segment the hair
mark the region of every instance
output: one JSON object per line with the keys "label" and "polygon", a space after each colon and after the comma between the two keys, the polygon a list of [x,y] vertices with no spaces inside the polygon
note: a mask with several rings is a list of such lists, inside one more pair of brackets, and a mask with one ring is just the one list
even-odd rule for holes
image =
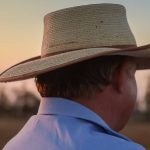
{"label": "hair", "polygon": [[41,96],[44,97],[54,97],[73,98],[88,98],[92,96],[96,92],[100,92],[108,85],[112,82],[113,76],[115,72],[127,56],[103,56],[101,57],[100,57],[88,60],[74,64],[61,68],[39,75],[35,78],[35,82],[38,90]]}

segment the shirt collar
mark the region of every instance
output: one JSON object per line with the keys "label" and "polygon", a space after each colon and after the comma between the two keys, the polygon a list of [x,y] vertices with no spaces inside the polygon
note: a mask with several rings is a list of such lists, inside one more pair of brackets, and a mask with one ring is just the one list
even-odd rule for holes
{"label": "shirt collar", "polygon": [[41,101],[40,106],[38,111],[38,115],[42,115],[55,114],[68,116],[82,119],[87,120],[91,122],[95,123],[105,129],[108,133],[113,135],[124,139],[130,141],[129,139],[118,133],[114,131],[105,123],[103,119],[94,112],[88,108],[76,102],[63,98],[53,97],[49,97],[51,98],[43,98]]}

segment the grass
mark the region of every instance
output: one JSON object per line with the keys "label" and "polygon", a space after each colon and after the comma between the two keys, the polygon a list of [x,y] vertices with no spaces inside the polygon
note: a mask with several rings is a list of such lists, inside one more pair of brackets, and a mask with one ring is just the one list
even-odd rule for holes
{"label": "grass", "polygon": [[[149,140],[150,136],[150,123],[139,123],[131,122],[133,123],[129,123],[126,127],[122,132],[122,133],[130,138],[136,142],[141,144],[148,150],[150,150],[150,144]],[[7,142],[8,141],[21,129],[27,120],[28,119],[22,118],[23,119],[18,118],[6,117],[1,117],[0,120],[0,149],[2,149],[2,148]]]}
{"label": "grass", "polygon": [[27,120],[27,119],[14,118],[8,117],[3,117],[1,118],[0,119],[0,149],[2,149],[7,142],[8,141],[21,129]]}

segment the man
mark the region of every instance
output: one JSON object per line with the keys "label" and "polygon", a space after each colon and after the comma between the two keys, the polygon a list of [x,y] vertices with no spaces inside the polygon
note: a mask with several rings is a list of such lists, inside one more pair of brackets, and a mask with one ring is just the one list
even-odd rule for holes
{"label": "man", "polygon": [[20,80],[35,77],[36,86],[42,97],[41,103],[37,115],[33,116],[16,136],[5,145],[4,150],[55,150],[112,150],[145,150],[142,146],[133,142],[133,141],[118,133],[126,124],[134,108],[137,95],[137,88],[135,78],[135,70],[146,69],[150,68],[149,60],[149,56],[150,45],[137,47],[134,37],[128,25],[126,17],[125,9],[122,5],[114,4],[94,4],[69,8],[47,14],[44,19],[44,33],[41,56],[36,57],[20,63],[8,69],[0,75],[0,81],[4,82]]}

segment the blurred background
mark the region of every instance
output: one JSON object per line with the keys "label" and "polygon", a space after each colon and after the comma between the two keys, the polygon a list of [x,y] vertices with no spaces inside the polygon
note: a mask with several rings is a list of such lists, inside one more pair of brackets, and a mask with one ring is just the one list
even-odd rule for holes
{"label": "blurred background", "polygon": [[[127,8],[127,13],[128,21],[133,32],[136,38],[138,45],[150,44],[150,18],[149,20],[150,12],[150,1],[144,0],[100,0],[43,0],[12,0],[14,1],[6,0],[0,0],[0,73],[12,65],[26,59],[36,56],[40,55],[40,51],[41,47],[43,30],[43,16],[49,12],[68,7],[81,5],[85,4],[104,3],[117,3],[122,4]],[[9,83],[0,83],[0,149],[18,132],[29,118],[33,115],[37,113],[40,101],[40,97],[35,87],[34,83],[34,79],[30,79],[22,81]],[[150,73],[149,69],[144,71],[137,71],[136,76],[137,83],[138,87],[138,93],[137,104],[135,110],[131,119],[122,133],[126,135],[135,141],[143,145],[150,150],[150,141],[149,143],[150,135]]]}

